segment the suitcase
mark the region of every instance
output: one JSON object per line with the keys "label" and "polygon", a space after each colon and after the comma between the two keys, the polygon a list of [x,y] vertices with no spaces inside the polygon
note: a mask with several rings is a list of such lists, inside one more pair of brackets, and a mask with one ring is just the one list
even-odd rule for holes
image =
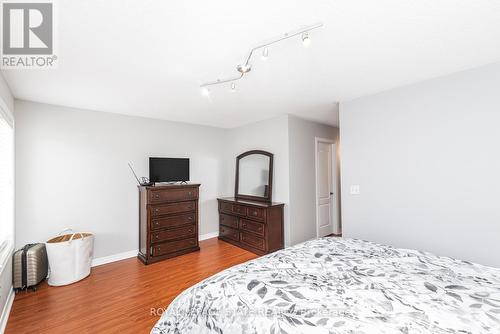
{"label": "suitcase", "polygon": [[48,261],[45,243],[37,243],[35,244],[29,244],[13,253],[13,259],[12,263],[13,267],[13,287],[16,292],[25,289],[30,288],[34,291],[36,291],[38,284],[46,278],[48,273]]}

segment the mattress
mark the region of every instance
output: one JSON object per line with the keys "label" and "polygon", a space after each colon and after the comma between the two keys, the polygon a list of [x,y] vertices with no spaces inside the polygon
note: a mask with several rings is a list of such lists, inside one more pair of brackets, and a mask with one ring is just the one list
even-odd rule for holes
{"label": "mattress", "polygon": [[414,250],[400,249],[361,240],[340,238],[322,238],[303,243],[227,269],[182,292],[169,306],[152,330],[152,334],[165,333],[335,333],[500,333],[500,269],[494,268]]}

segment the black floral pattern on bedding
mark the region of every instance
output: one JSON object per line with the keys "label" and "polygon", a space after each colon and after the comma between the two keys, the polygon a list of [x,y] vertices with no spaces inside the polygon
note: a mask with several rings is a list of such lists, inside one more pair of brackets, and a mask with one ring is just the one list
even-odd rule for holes
{"label": "black floral pattern on bedding", "polygon": [[291,247],[228,269],[205,280],[181,293],[171,304],[152,330],[152,334],[169,333],[268,333],[275,334],[300,333],[500,333],[500,269],[493,268],[413,250],[399,249],[354,239],[322,238]]}

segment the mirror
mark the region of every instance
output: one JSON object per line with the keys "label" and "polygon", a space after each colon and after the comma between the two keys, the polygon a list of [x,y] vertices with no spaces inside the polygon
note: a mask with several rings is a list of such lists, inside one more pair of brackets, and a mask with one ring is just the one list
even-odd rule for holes
{"label": "mirror", "polygon": [[271,201],[272,197],[273,154],[264,151],[256,150],[243,153],[236,158],[236,174],[235,197],[241,199],[245,199],[265,201]]}

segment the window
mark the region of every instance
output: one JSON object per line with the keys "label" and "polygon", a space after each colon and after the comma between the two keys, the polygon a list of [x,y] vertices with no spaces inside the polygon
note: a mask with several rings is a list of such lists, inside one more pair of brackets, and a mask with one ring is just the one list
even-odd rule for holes
{"label": "window", "polygon": [[6,257],[10,255],[10,251],[13,247],[14,233],[14,132],[13,128],[1,112],[0,106],[0,269],[3,269]]}

